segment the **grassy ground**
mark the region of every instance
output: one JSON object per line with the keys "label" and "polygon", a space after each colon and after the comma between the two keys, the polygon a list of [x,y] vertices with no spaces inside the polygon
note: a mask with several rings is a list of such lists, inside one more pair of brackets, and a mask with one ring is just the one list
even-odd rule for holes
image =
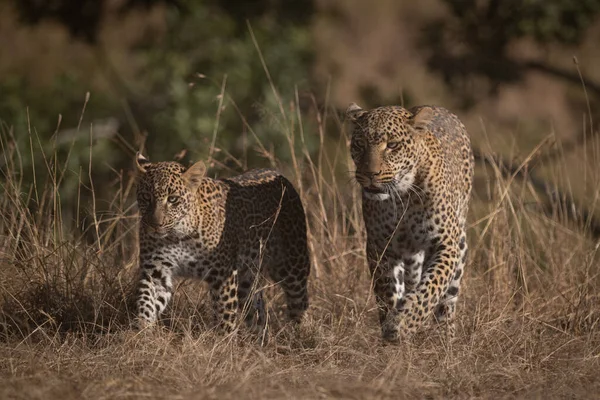
{"label": "grassy ground", "polygon": [[[583,225],[570,221],[571,210],[540,213],[538,205],[544,200],[527,183],[504,177],[496,166],[478,167],[469,229],[470,257],[458,306],[457,337],[450,343],[435,324],[399,346],[382,344],[364,257],[365,242],[356,188],[344,178],[333,178],[330,170],[350,170],[343,131],[337,127],[340,137],[312,159],[304,149],[299,131],[284,132],[296,157],[287,166],[277,164],[277,153],[268,155],[299,188],[307,210],[314,267],[310,287],[311,305],[302,328],[295,333],[282,316],[282,299],[276,288],[268,291],[271,322],[271,340],[263,348],[245,334],[226,336],[213,331],[204,287],[195,281],[180,281],[171,307],[157,330],[140,332],[131,329],[132,295],[136,273],[136,210],[133,204],[133,177],[123,174],[107,204],[107,211],[100,213],[95,209],[100,196],[92,198],[89,212],[77,211],[87,229],[69,228],[60,205],[61,164],[52,160],[37,168],[44,177],[33,189],[20,183],[19,151],[36,151],[12,148],[9,130],[2,133],[4,183],[0,200],[0,398],[48,399],[89,398],[212,398],[216,399],[253,398],[594,398],[600,391],[600,284],[597,247]],[[557,164],[556,175],[569,168],[567,164]],[[325,122],[313,115],[315,125],[324,128]],[[588,179],[597,180],[597,170],[590,169]],[[584,153],[586,164],[598,164]],[[93,184],[80,188],[93,194]],[[589,203],[600,193],[597,185]]]}

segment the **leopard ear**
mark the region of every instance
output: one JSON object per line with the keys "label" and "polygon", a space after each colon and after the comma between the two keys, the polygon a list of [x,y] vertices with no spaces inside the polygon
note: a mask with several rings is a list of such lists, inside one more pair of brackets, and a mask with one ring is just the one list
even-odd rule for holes
{"label": "leopard ear", "polygon": [[187,183],[188,187],[193,190],[197,188],[200,184],[206,173],[206,166],[202,161],[198,161],[190,167],[184,172],[182,176],[183,180]]}
{"label": "leopard ear", "polygon": [[419,109],[409,120],[410,125],[417,130],[426,130],[429,124],[431,123],[434,116],[433,108],[425,106]]}
{"label": "leopard ear", "polygon": [[147,168],[151,163],[148,159],[143,156],[139,151],[138,153],[137,151],[135,160],[137,169],[142,173],[146,173],[147,172]]}
{"label": "leopard ear", "polygon": [[363,115],[367,112],[355,103],[351,103],[347,109],[346,112],[346,116],[350,121],[354,122]]}

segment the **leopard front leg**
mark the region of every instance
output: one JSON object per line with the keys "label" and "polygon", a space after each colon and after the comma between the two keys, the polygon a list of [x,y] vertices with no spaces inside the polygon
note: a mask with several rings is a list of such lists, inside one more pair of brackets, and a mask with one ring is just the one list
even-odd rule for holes
{"label": "leopard front leg", "polygon": [[154,325],[160,315],[165,309],[172,296],[172,279],[174,262],[166,257],[159,255],[153,255],[142,250],[140,256],[141,278],[138,285],[137,310],[137,318],[136,323],[138,327],[143,328]]}
{"label": "leopard front leg", "polygon": [[238,296],[239,308],[244,318],[247,327],[252,331],[262,336],[266,327],[267,320],[262,288],[260,287],[260,281],[259,274],[254,272],[254,265],[250,263],[241,263],[242,266],[238,276]]}
{"label": "leopard front leg", "polygon": [[407,252],[403,254],[403,259],[405,270],[404,279],[406,292],[411,292],[415,290],[421,279],[423,263],[424,261],[424,253],[426,253],[422,250],[417,252]]}
{"label": "leopard front leg", "polygon": [[220,326],[226,333],[230,333],[234,331],[236,327],[236,318],[238,310],[238,273],[237,269],[234,269],[222,280],[215,281],[211,287],[211,294]]}
{"label": "leopard front leg", "polygon": [[399,330],[403,333],[411,334],[419,329],[423,323],[432,313],[447,292],[451,281],[455,275],[460,256],[459,244],[455,241],[448,239],[447,241],[440,243],[436,246],[436,250],[428,260],[422,278],[415,291],[407,294],[400,303],[400,307]]}
{"label": "leopard front leg", "polygon": [[461,281],[466,263],[468,251],[468,246],[466,240],[466,233],[464,227],[459,242],[459,248],[460,252],[458,261],[450,283],[448,288],[434,312],[435,318],[438,323],[445,323],[448,329],[448,333],[450,336],[454,336],[454,316],[460,288]]}
{"label": "leopard front leg", "polygon": [[372,284],[379,313],[379,318],[382,331],[382,335],[385,340],[392,341],[397,340],[398,336],[399,315],[398,310],[405,293],[404,276],[404,263],[400,260],[385,259],[379,262],[375,261],[370,261],[370,268],[372,279]]}

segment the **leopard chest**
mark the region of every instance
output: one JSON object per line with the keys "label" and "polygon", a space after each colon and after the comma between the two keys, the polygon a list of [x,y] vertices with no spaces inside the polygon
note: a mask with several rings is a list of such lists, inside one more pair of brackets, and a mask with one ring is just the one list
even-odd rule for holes
{"label": "leopard chest", "polygon": [[215,247],[208,248],[199,240],[195,238],[175,241],[163,241],[150,246],[146,251],[153,262],[158,262],[172,270],[174,274],[179,276],[196,277],[202,278],[210,275],[212,270],[220,270],[231,264],[231,252],[225,242]]}
{"label": "leopard chest", "polygon": [[363,202],[363,214],[367,235],[367,244],[370,252],[380,257],[385,254],[385,257],[400,258],[407,254],[412,254],[428,250],[431,246],[432,240],[436,235],[438,229],[434,215],[427,205],[417,200],[410,199],[402,201],[396,199],[395,201]]}

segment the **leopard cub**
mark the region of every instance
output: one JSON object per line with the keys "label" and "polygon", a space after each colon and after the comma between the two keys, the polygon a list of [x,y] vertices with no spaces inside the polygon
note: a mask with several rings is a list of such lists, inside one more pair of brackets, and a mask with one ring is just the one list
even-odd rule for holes
{"label": "leopard cub", "polygon": [[137,305],[139,326],[153,325],[169,303],[173,290],[173,278],[177,276],[199,278],[208,284],[220,325],[229,333],[236,328],[238,315],[242,313],[247,324],[255,328],[263,329],[266,324],[265,308],[258,280],[258,276],[267,276],[279,284],[285,294],[288,314],[292,321],[299,322],[308,306],[307,282],[310,270],[305,213],[299,196],[291,183],[276,171],[264,169],[251,171],[229,179],[212,179],[206,176],[206,166],[200,161],[188,168],[176,162],[151,162],[138,153],[136,159],[139,176],[137,187],[137,199],[141,217],[139,229],[141,278],[139,283]]}

